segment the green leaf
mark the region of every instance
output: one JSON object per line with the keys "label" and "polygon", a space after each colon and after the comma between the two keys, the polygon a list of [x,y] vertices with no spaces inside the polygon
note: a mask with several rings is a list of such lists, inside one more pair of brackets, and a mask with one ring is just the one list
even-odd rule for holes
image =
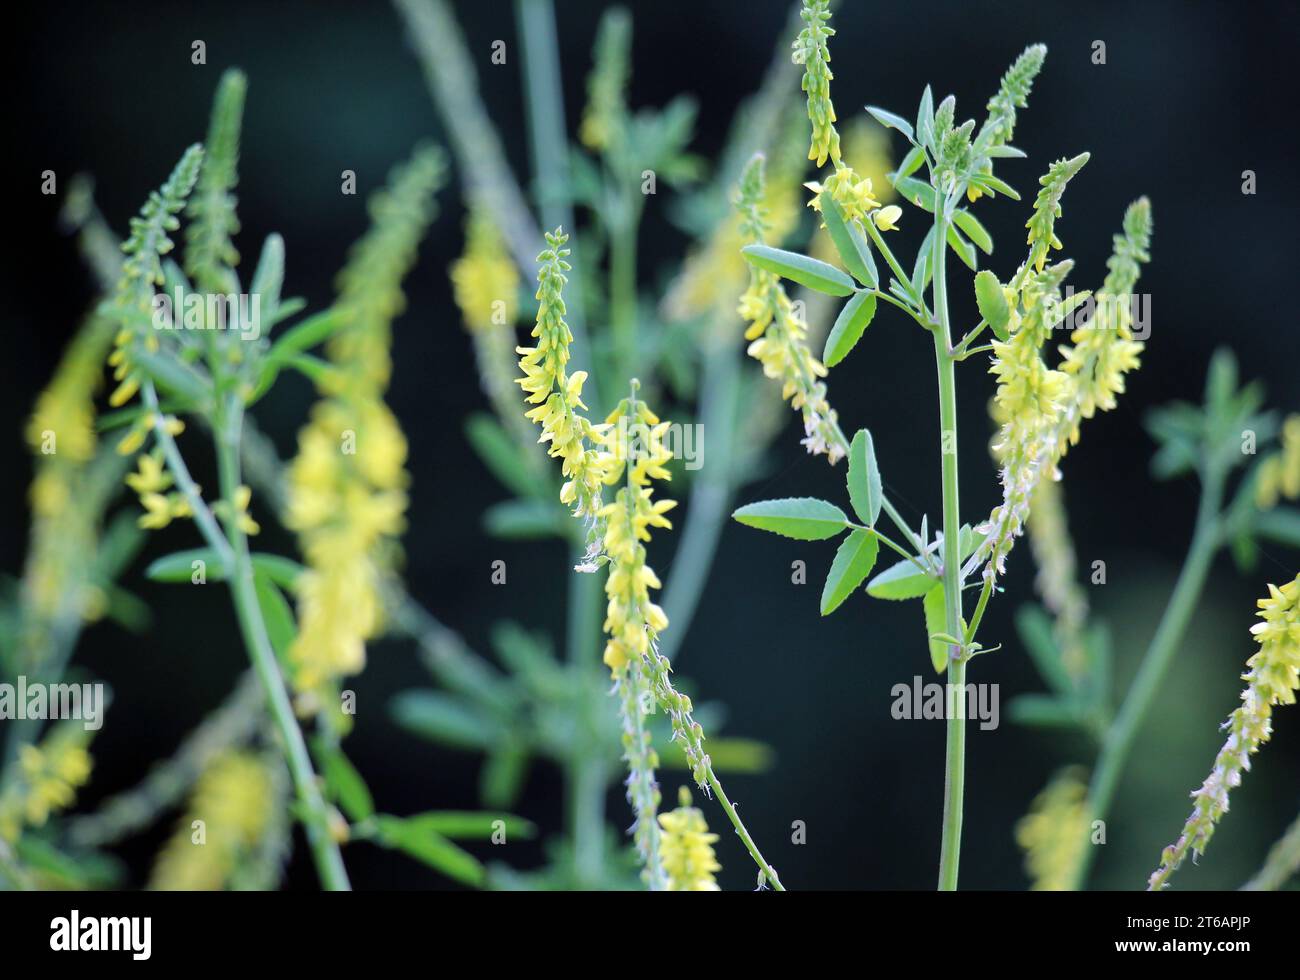
{"label": "green leaf", "polygon": [[856,434],[850,446],[848,465],[847,484],[852,507],[859,520],[874,528],[883,504],[882,480],[875,457],[873,441],[869,431],[861,428]]}
{"label": "green leaf", "polygon": [[873,319],[877,308],[877,301],[875,293],[863,290],[856,293],[844,306],[826,340],[823,355],[824,365],[828,368],[833,367],[842,361],[854,348]]}
{"label": "green leaf", "polygon": [[969,182],[991,193],[1001,193],[1016,201],[1020,201],[1020,195],[1014,188],[990,174],[974,174]]}
{"label": "green leaf", "polygon": [[904,559],[875,576],[867,585],[868,594],[876,598],[894,600],[903,600],[921,597],[927,594],[938,580],[936,576],[922,570],[909,559]]}
{"label": "green leaf", "polygon": [[288,362],[292,356],[306,351],[318,345],[344,327],[347,322],[346,317],[336,308],[331,307],[296,324],[275,340],[267,354],[267,360],[282,364]]}
{"label": "green leaf", "polygon": [[840,544],[823,587],[820,606],[821,616],[828,615],[841,605],[847,597],[858,588],[875,565],[878,556],[879,542],[875,534],[864,530],[855,530]]}
{"label": "green leaf", "polygon": [[914,146],[904,158],[896,173],[895,178],[909,177],[918,170],[925,162],[926,158],[924,148],[920,146]]}
{"label": "green leaf", "polygon": [[360,822],[374,815],[373,798],[362,777],[338,746],[329,743],[324,739],[318,737],[312,740],[312,747],[325,783],[326,797],[338,805],[352,822]]}
{"label": "green leaf", "polygon": [[1010,717],[1016,723],[1035,727],[1054,728],[1069,728],[1083,726],[1088,721],[1087,713],[1083,706],[1076,702],[1041,694],[1024,694],[1013,699],[1009,706]]}
{"label": "green leaf", "polygon": [[391,703],[390,710],[395,722],[406,730],[426,739],[463,748],[480,749],[489,748],[496,742],[500,728],[497,722],[454,697],[438,691],[408,690],[397,695]]}
{"label": "green leaf", "polygon": [[914,131],[912,125],[902,117],[878,107],[866,106],[866,110],[879,122],[885,127],[896,129],[904,134],[910,141],[914,141]]}
{"label": "green leaf", "polygon": [[225,578],[226,571],[224,566],[214,550],[210,548],[198,548],[173,553],[154,560],[145,570],[145,577],[153,581],[172,583],[191,583],[194,572],[192,563],[197,560],[205,563],[204,574],[210,580],[218,581]]}
{"label": "green leaf", "polygon": [[955,212],[953,218],[955,223],[977,247],[987,255],[991,255],[993,251],[993,241],[991,235],[971,212],[961,208]]}
{"label": "green leaf", "polygon": [[878,281],[878,274],[869,245],[855,222],[847,222],[839,205],[833,198],[823,192],[820,197],[823,220],[834,245],[848,271],[861,283],[870,288],[876,288]]}
{"label": "green leaf", "polygon": [[471,446],[496,478],[520,497],[536,497],[545,492],[549,498],[549,489],[529,468],[518,444],[495,418],[482,412],[476,412],[466,421],[465,434]]}
{"label": "green leaf", "polygon": [[1056,639],[1052,619],[1040,606],[1030,603],[1020,607],[1015,613],[1015,625],[1021,641],[1035,664],[1044,681],[1057,693],[1072,696],[1075,691],[1075,685],[1063,665],[1059,646]]}
{"label": "green leaf", "polygon": [[481,887],[486,879],[486,872],[482,864],[467,852],[419,823],[417,818],[407,819],[384,815],[375,818],[378,832],[377,842],[386,847],[399,850],[452,878],[473,887]]}
{"label": "green leaf", "polygon": [[[456,811],[432,811],[403,818],[408,828],[431,832],[444,837],[463,840],[488,840],[499,830],[504,830],[507,841],[513,837],[530,839],[536,836],[537,828],[532,822],[519,817],[496,812]],[[504,826],[493,826],[499,823]]]}
{"label": "green leaf", "polygon": [[974,282],[977,306],[982,318],[986,320],[997,337],[1005,343],[1009,338],[1008,324],[1010,317],[1010,310],[1002,287],[997,278],[991,271],[983,270],[976,274]]}
{"label": "green leaf", "polygon": [[285,248],[283,239],[279,234],[271,233],[265,239],[250,287],[250,294],[260,296],[260,312],[264,319],[273,319],[280,304],[285,268]]}
{"label": "green leaf", "polygon": [[1300,510],[1291,507],[1279,506],[1258,514],[1255,518],[1254,529],[1258,535],[1268,540],[1294,547],[1300,547]]}
{"label": "green leaf", "polygon": [[808,541],[829,539],[838,535],[848,526],[848,518],[837,506],[816,498],[803,497],[778,499],[753,503],[740,508],[733,513],[733,518],[743,524],[794,539]]}
{"label": "green leaf", "polygon": [[[145,576],[152,581],[171,583],[190,583],[194,572],[193,561],[204,561],[204,576],[209,581],[224,581],[227,577],[227,570],[221,559],[213,549],[204,547],[176,552],[156,559],[145,569]],[[251,555],[251,561],[255,571],[263,574],[272,582],[288,590],[295,590],[299,576],[305,571],[305,567],[293,560],[283,556],[267,553],[256,552]]]}
{"label": "green leaf", "polygon": [[265,573],[255,570],[254,575],[254,586],[258,603],[273,650],[282,664],[288,664],[288,652],[297,634],[296,623],[292,609],[282,593]]}
{"label": "green leaf", "polygon": [[142,369],[156,384],[160,390],[180,400],[189,407],[200,407],[206,404],[212,393],[211,382],[186,362],[160,353],[152,353],[140,347],[132,351],[132,363]]}
{"label": "green leaf", "polygon": [[255,571],[264,575],[272,582],[284,589],[291,591],[296,590],[299,578],[306,570],[303,565],[289,558],[273,554],[256,552],[251,555],[251,562]]}
{"label": "green leaf", "polygon": [[977,256],[974,246],[963,237],[954,224],[948,224],[946,234],[947,242],[965,265],[973,271],[977,269]]}
{"label": "green leaf", "polygon": [[511,806],[518,799],[528,769],[529,757],[527,751],[516,745],[504,744],[488,754],[480,773],[479,786],[483,802],[490,806]]}
{"label": "green leaf", "polygon": [[745,246],[742,251],[748,261],[752,264],[820,292],[836,296],[848,296],[854,292],[853,280],[848,275],[831,265],[814,258],[768,246],[755,244]]}
{"label": "green leaf", "polygon": [[566,513],[552,500],[527,499],[504,501],[493,505],[484,512],[483,519],[485,529],[495,537],[510,540],[530,540],[555,536],[564,537],[567,533],[569,524]]}
{"label": "green leaf", "polygon": [[[916,127],[917,142],[929,146],[933,144],[933,96],[931,88],[928,84],[924,90],[918,108]],[[921,147],[914,147],[915,151]]]}
{"label": "green leaf", "polygon": [[917,254],[911,280],[909,286],[919,305],[932,276],[932,270],[930,266],[935,229],[932,225],[927,233]]}
{"label": "green leaf", "polygon": [[931,213],[935,211],[935,192],[933,187],[928,183],[912,177],[904,176],[900,173],[894,177],[894,185],[899,194],[913,204]]}
{"label": "green leaf", "polygon": [[937,673],[944,674],[949,661],[949,643],[934,638],[935,634],[943,633],[946,628],[945,591],[943,583],[939,582],[929,589],[923,597],[923,610],[932,664]]}

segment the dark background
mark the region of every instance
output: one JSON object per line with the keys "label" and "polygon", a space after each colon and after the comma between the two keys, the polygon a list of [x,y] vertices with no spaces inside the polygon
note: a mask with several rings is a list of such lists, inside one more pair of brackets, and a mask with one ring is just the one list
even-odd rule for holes
{"label": "dark background", "polygon": [[[1298,9],[1293,3],[1039,3],[846,3],[835,21],[833,98],[845,122],[867,101],[910,115],[927,81],[978,118],[1003,69],[1028,42],[1046,41],[1050,54],[1014,140],[1031,156],[998,169],[1024,192],[1052,159],[1091,149],[1092,161],[1070,188],[1058,228],[1084,287],[1098,283],[1125,204],[1143,192],[1154,201],[1154,259],[1138,288],[1153,294],[1154,333],[1118,409],[1089,423],[1065,467],[1073,533],[1082,565],[1105,559],[1109,584],[1089,589],[1095,611],[1114,627],[1122,691],[1153,630],[1189,536],[1197,495],[1193,482],[1154,483],[1142,413],[1173,398],[1199,398],[1210,352],[1228,344],[1281,410],[1300,410],[1292,303],[1297,202],[1293,116]],[[27,16],[16,46],[21,78],[10,157],[19,222],[6,258],[8,341],[0,366],[4,430],[0,567],[16,575],[25,550],[28,463],[20,428],[94,291],[72,242],[54,229],[59,200],[39,195],[39,172],[94,174],[99,204],[118,232],[188,144],[203,137],[213,87],[223,67],[240,65],[250,77],[239,190],[245,264],[273,229],[288,241],[288,291],[323,307],[348,246],[365,228],[364,198],[421,137],[440,138],[440,125],[395,13],[384,3],[50,4]],[[767,740],[778,753],[772,772],[732,780],[730,792],[786,883],[797,888],[932,888],[937,867],[943,748],[942,724],[890,720],[890,686],[927,671],[917,605],[854,601],[825,621],[817,615],[818,587],[790,585],[790,561],[803,557],[816,584],[833,551],[729,526],[680,662],[700,693],[730,705],[729,732]],[[397,324],[392,404],[411,440],[412,501],[406,547],[410,590],[480,650],[492,621],[505,617],[561,635],[567,557],[560,545],[506,545],[483,534],[477,515],[503,495],[461,436],[462,418],[485,403],[444,270],[461,249],[461,205],[453,184],[407,285],[410,308]],[[1221,558],[1169,679],[1134,749],[1093,885],[1137,888],[1177,831],[1222,739],[1217,727],[1235,705],[1256,598],[1300,567],[1297,554],[1273,548],[1250,575]],[[147,584],[140,562],[123,582],[156,608],[154,628],[140,637],[100,624],[86,633],[77,658],[114,687],[116,703],[93,748],[98,764],[86,801],[130,785],[215,703],[245,662],[225,594]],[[658,105],[685,90],[701,101],[695,149],[715,157],[737,103],[758,85],[787,17],[787,2],[634,3],[633,106]],[[847,429],[870,425],[890,490],[908,517],[939,511],[933,368],[929,339],[900,318],[882,315],[867,344],[831,377],[831,394]],[[995,733],[970,732],[962,886],[1018,889],[1026,884],[1011,828],[1057,766],[1089,758],[1082,741],[1004,723]],[[356,685],[362,710],[348,749],[387,812],[473,807],[477,759],[413,741],[392,727],[382,706],[394,692],[427,680],[407,645],[379,642]],[[1300,808],[1300,710],[1281,709],[1276,736],[1242,786],[1202,868],[1180,871],[1180,887],[1236,887]],[[485,0],[457,5],[486,100],[519,175],[528,167],[513,5]],[[1022,543],[981,635],[1007,648],[973,666],[971,680],[1001,683],[1003,713],[1012,694],[1042,687],[1011,629],[1011,612],[1031,591],[1032,561]],[[973,361],[961,375],[963,517],[978,520],[1000,496],[985,447],[992,382]],[[742,501],[798,494],[842,495],[842,472],[801,454],[793,413],[766,482],[742,490]],[[582,110],[592,37],[603,3],[563,0],[557,18],[570,132]],[[347,854],[356,887],[441,887],[440,879],[407,861],[359,845]],[[313,393],[297,379],[258,406],[261,423],[288,455]],[[642,285],[658,284],[686,243],[652,202],[642,243]],[[1015,268],[1027,205],[994,201],[979,213],[1002,246],[991,266],[1005,277]],[[518,810],[550,831],[559,830],[559,777],[537,769]],[[752,869],[715,808],[726,887],[753,886]],[[124,850],[138,884],[167,826]],[[148,555],[192,545],[189,527],[158,534]],[[672,535],[660,535],[652,563],[672,575]],[[311,887],[314,875],[300,847],[289,882]],[[509,561],[509,587],[489,586],[492,559]],[[338,194],[340,170],[358,172],[359,195]],[[511,860],[525,866],[541,860],[540,848],[520,845]],[[208,66],[190,65],[190,42],[207,41]],[[506,40],[508,64],[490,65],[490,43]],[[808,824],[807,845],[788,844],[794,819]],[[611,791],[609,817],[623,826],[626,804]],[[1240,193],[1244,169],[1257,171],[1258,195]],[[1093,40],[1107,42],[1107,65],[1090,63]],[[906,223],[899,239],[912,251],[920,234]],[[291,550],[292,540],[268,529],[268,544]]]}

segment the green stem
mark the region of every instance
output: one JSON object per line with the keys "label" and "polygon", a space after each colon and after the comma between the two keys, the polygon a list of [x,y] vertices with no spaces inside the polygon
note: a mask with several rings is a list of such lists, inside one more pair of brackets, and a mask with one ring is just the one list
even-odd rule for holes
{"label": "green stem", "polygon": [[[943,573],[946,631],[952,638],[962,636],[962,604],[960,566],[959,474],[958,470],[955,368],[950,341],[945,272],[947,218],[945,207],[936,207],[932,256],[934,305],[938,321],[934,339],[938,377],[941,441],[943,533]],[[939,881],[939,890],[956,890],[958,880],[965,773],[965,701],[964,692],[966,665],[963,652],[955,647],[949,652],[948,681],[953,694],[947,725],[944,806]]]}
{"label": "green stem", "polygon": [[[229,536],[223,532],[204,501],[185,464],[159,410],[156,392],[149,381],[142,388],[143,399],[153,412],[155,433],[176,484],[189,502],[197,528],[225,565],[231,569],[229,582],[242,637],[263,688],[272,720],[280,737],[281,747],[293,779],[299,802],[305,811],[304,823],[309,844],[323,886],[329,890],[349,890],[350,886],[339,848],[328,831],[328,811],[315,776],[305,742],[294,715],[257,600],[247,539],[235,520],[228,521]],[[235,490],[239,484],[238,457],[242,411],[224,412],[218,407],[215,430],[222,497],[233,515]]]}
{"label": "green stem", "polygon": [[768,864],[732,805],[710,765],[706,770],[706,779],[712,789],[749,854],[773,889],[777,891],[785,891],[775,870]]}
{"label": "green stem", "polygon": [[[1224,474],[1211,464],[1203,473],[1203,487],[1192,541],[1172,594],[1119,712],[1106,735],[1088,792],[1089,823],[1106,818],[1134,740],[1179,648],[1204,587],[1213,558],[1220,544],[1219,515],[1223,492]],[[1077,889],[1084,884],[1096,849],[1088,846],[1076,867],[1072,887]]]}

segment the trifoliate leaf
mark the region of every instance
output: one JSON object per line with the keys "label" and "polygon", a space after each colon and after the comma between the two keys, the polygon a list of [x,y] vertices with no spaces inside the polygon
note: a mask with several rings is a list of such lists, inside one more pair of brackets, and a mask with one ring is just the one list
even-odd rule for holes
{"label": "trifoliate leaf", "polygon": [[820,607],[821,616],[829,615],[851,594],[858,588],[874,566],[877,559],[879,544],[876,535],[864,530],[854,530],[841,544],[837,551],[823,588]]}
{"label": "trifoliate leaf", "polygon": [[848,518],[839,507],[819,499],[803,497],[778,499],[753,503],[740,508],[733,513],[733,518],[743,524],[799,540],[823,540],[837,536],[848,526]]}

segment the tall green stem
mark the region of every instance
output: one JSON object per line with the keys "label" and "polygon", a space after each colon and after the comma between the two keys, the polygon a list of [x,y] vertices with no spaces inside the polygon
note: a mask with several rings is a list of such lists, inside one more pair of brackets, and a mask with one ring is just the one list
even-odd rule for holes
{"label": "tall green stem", "polygon": [[[305,811],[304,826],[322,886],[329,890],[349,890],[350,886],[337,842],[329,835],[328,811],[317,781],[303,735],[297,723],[257,600],[246,536],[233,519],[228,522],[229,533],[223,533],[203,499],[161,415],[154,386],[147,382],[142,389],[143,400],[153,413],[155,433],[178,489],[186,496],[201,534],[229,571],[229,582],[242,638],[266,696],[268,706],[299,801]],[[223,411],[219,406],[214,428],[221,488],[226,507],[233,513],[235,492],[240,482],[238,458],[242,409]]]}
{"label": "tall green stem", "polygon": [[326,808],[302,732],[297,723],[258,602],[247,538],[237,519],[234,503],[240,480],[239,448],[243,407],[232,401],[228,411],[218,414],[216,427],[219,481],[227,512],[227,534],[233,554],[230,582],[240,628],[257,674],[265,690],[273,721],[279,735],[298,798],[310,816],[303,823],[322,884],[329,890],[349,890],[350,886],[338,845],[330,835]]}
{"label": "tall green stem", "polygon": [[[962,635],[962,610],[959,530],[960,526],[955,363],[952,355],[946,291],[945,265],[947,222],[946,208],[939,206],[936,210],[932,251],[933,297],[938,326],[934,333],[939,396],[942,476],[943,544],[943,580],[945,599],[946,632],[954,638]],[[965,702],[964,691],[966,667],[963,650],[952,647],[948,666],[949,702],[947,725],[944,804],[940,866],[938,886],[940,890],[956,890],[958,880],[965,771]]]}
{"label": "tall green stem", "polygon": [[[1090,784],[1088,796],[1089,822],[1105,819],[1114,798],[1118,783],[1136,735],[1165,677],[1183,638],[1206,581],[1211,564],[1220,542],[1219,510],[1222,502],[1224,474],[1212,461],[1202,472],[1203,486],[1193,538],[1173,592],[1114,723],[1110,726]],[[1096,848],[1087,847],[1077,866],[1072,887],[1079,888],[1085,882]]]}

